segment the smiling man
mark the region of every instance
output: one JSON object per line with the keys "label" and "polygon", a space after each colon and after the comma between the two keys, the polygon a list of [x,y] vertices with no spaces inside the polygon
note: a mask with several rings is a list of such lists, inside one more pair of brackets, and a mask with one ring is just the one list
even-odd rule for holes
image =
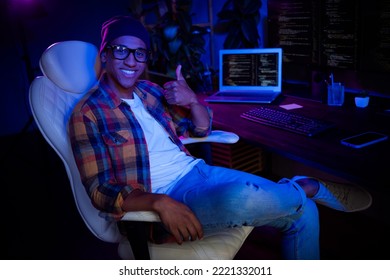
{"label": "smiling man", "polygon": [[187,84],[182,75],[180,64],[176,71],[176,80],[166,83],[163,87],[139,78],[145,70],[149,56],[150,45],[148,32],[140,22],[128,16],[117,16],[103,23],[100,56],[104,69],[104,73],[96,90],[86,96],[77,104],[70,118],[69,127],[70,140],[82,181],[94,205],[104,218],[118,220],[128,211],[153,210],[160,216],[162,222],[158,237],[159,242],[170,241],[181,243],[203,238],[204,231],[247,225],[258,226],[268,225],[276,228],[283,233],[283,256],[287,259],[319,259],[319,221],[316,203],[341,211],[350,212],[366,209],[371,203],[371,197],[364,189],[327,182],[306,176],[301,176],[276,182],[248,173],[207,164],[202,160],[192,156],[178,138],[182,135],[198,137],[206,136],[211,130],[212,116],[211,111],[199,102],[196,95]]}

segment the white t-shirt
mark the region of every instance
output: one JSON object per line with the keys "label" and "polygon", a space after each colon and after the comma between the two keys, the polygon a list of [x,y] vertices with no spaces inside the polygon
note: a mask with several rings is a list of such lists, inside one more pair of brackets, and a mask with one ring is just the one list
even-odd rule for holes
{"label": "white t-shirt", "polygon": [[192,169],[192,167],[201,159],[195,159],[179,149],[177,145],[173,143],[165,129],[151,116],[144,107],[140,98],[134,92],[134,99],[123,99],[131,108],[143,130],[147,144],[149,154],[152,188],[152,192],[157,192],[161,193],[166,191],[170,187],[179,179]]}

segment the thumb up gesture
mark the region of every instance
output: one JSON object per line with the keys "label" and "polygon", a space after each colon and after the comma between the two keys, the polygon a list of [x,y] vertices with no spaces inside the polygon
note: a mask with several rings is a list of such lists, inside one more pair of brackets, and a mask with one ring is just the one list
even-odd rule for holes
{"label": "thumb up gesture", "polygon": [[164,95],[168,103],[173,105],[184,106],[188,106],[193,103],[197,103],[197,97],[193,91],[188,85],[182,74],[181,70],[182,66],[178,65],[176,69],[176,80],[170,81],[164,84],[163,89],[164,87]]}

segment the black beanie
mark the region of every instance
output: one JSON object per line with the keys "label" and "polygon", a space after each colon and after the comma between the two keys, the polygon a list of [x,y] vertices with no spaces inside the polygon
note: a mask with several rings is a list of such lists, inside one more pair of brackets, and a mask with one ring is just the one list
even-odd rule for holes
{"label": "black beanie", "polygon": [[148,49],[150,48],[150,42],[149,33],[141,22],[134,18],[130,16],[115,16],[103,23],[101,31],[101,37],[102,39],[100,48],[100,52],[103,51],[107,44],[119,37],[124,36],[133,36],[141,39],[145,44]]}

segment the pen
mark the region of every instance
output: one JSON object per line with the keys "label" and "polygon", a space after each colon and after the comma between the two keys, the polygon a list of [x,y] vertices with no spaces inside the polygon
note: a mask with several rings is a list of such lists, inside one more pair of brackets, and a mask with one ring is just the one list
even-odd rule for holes
{"label": "pen", "polygon": [[330,75],[330,80],[332,88],[333,87],[334,81],[334,77],[332,72]]}

